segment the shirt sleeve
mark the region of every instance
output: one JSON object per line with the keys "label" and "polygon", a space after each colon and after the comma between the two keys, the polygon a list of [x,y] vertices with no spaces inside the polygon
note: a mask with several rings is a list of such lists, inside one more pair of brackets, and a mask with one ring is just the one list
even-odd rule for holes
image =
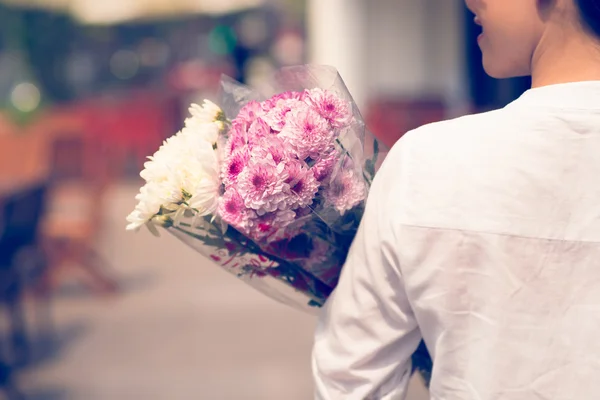
{"label": "shirt sleeve", "polygon": [[421,338],[417,323],[406,295],[403,278],[400,271],[396,248],[402,245],[401,239],[394,234],[392,213],[395,202],[390,200],[391,186],[396,185],[399,178],[391,152],[373,182],[362,221],[350,250],[337,287],[321,311],[316,330],[312,358],[312,366],[317,400],[360,400],[367,399],[388,400],[405,398],[411,370],[411,355],[417,348]]}

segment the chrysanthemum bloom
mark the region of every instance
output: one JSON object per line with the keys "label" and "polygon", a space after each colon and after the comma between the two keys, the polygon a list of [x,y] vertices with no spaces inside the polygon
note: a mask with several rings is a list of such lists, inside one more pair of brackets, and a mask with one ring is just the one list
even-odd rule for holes
{"label": "chrysanthemum bloom", "polygon": [[126,230],[138,230],[143,226],[151,221],[160,211],[162,206],[176,203],[181,200],[181,193],[178,187],[172,186],[168,180],[161,183],[153,182],[148,183],[142,187],[136,196],[137,204],[134,210],[127,217],[128,225]]}
{"label": "chrysanthemum bloom", "polygon": [[352,119],[352,112],[351,103],[343,99],[331,91],[316,88],[311,90],[306,91],[306,103],[310,105],[321,116],[329,122],[333,128],[342,128],[348,126]]}
{"label": "chrysanthemum bloom", "polygon": [[244,148],[240,148],[234,152],[226,158],[223,164],[221,173],[222,181],[226,186],[232,185],[236,183],[240,174],[241,174],[248,164],[250,159],[248,150]]}
{"label": "chrysanthemum bloom", "polygon": [[286,125],[278,136],[284,139],[295,151],[299,159],[303,160],[309,158],[317,159],[332,146],[335,137],[335,133],[326,120],[320,116],[317,112],[310,109],[292,110],[291,111]]}
{"label": "chrysanthemum bloom", "polygon": [[276,106],[272,108],[262,117],[269,125],[275,132],[280,132],[285,126],[287,122],[289,113],[294,110],[300,110],[309,108],[309,106],[304,102],[298,99],[286,99],[284,100],[279,100]]}
{"label": "chrysanthemum bloom", "polygon": [[320,159],[312,166],[311,170],[317,181],[323,183],[327,183],[336,165],[340,158],[340,154],[335,150],[333,150]]}
{"label": "chrysanthemum bloom", "polygon": [[332,205],[340,214],[343,214],[357,205],[366,198],[367,192],[367,188],[363,179],[353,170],[342,170],[325,191],[324,195],[327,203]]}
{"label": "chrysanthemum bloom", "polygon": [[250,125],[248,129],[248,141],[251,146],[255,146],[265,138],[271,136],[271,129],[269,125],[261,118],[256,118]]}
{"label": "chrysanthemum bloom", "polygon": [[242,121],[247,122],[248,126],[256,119],[264,115],[265,113],[260,102],[252,100],[243,107],[238,114],[235,119],[237,121]]}
{"label": "chrysanthemum bloom", "polygon": [[[203,105],[193,104],[189,107],[190,117],[185,120],[185,124],[186,128],[197,128],[206,125],[212,126],[217,133],[224,128],[226,117],[222,109],[215,104],[208,100],[204,100]],[[216,143],[215,139],[212,143]]]}
{"label": "chrysanthemum bloom", "polygon": [[279,107],[284,101],[291,100],[299,100],[303,101],[305,94],[302,92],[288,91],[277,94],[266,100],[261,103],[263,111],[267,112],[274,108]]}
{"label": "chrysanthemum bloom", "polygon": [[245,232],[247,228],[249,214],[242,198],[234,188],[231,188],[224,193],[219,203],[218,213],[224,221],[242,232]]}
{"label": "chrysanthemum bloom", "polygon": [[247,124],[244,122],[234,121],[228,133],[228,138],[224,149],[226,156],[231,154],[243,147],[248,145],[248,141]]}
{"label": "chrysanthemum bloom", "polygon": [[192,104],[189,108],[190,114],[200,122],[205,123],[213,123],[219,121],[223,121],[225,117],[224,113],[221,108],[214,103],[208,100],[204,100],[202,106],[196,104]]}
{"label": "chrysanthemum bloom", "polygon": [[219,179],[218,160],[216,152],[211,144],[205,140],[204,136],[180,132],[165,141],[158,151],[145,164],[145,168],[140,174],[147,182],[137,197],[138,205],[135,210],[128,218],[129,224],[128,229],[137,229],[145,223],[149,223],[153,217],[152,213],[156,214],[162,209],[166,210],[176,216],[179,209],[194,209],[198,215],[207,215],[216,211],[218,196]]}
{"label": "chrysanthemum bloom", "polygon": [[254,210],[260,215],[278,210],[280,207],[285,207],[286,196],[289,196],[288,190],[289,186],[286,182],[288,177],[283,163],[277,164],[269,160],[251,159],[251,161],[238,177],[235,187],[244,200],[246,206]]}
{"label": "chrysanthemum bloom", "polygon": [[296,161],[289,163],[286,167],[286,172],[288,176],[286,181],[289,185],[290,195],[290,205],[292,209],[306,207],[312,204],[320,185],[313,173],[306,165],[305,163],[296,160]]}
{"label": "chrysanthemum bloom", "polygon": [[281,139],[276,136],[272,136],[263,139],[259,144],[252,149],[251,156],[254,159],[271,159],[276,164],[287,163],[291,160],[292,156],[289,152],[289,150],[285,143]]}

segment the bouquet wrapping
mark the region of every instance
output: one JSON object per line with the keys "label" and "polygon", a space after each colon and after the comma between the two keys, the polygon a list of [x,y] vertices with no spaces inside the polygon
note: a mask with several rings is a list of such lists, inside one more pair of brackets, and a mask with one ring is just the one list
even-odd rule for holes
{"label": "bouquet wrapping", "polygon": [[[136,208],[128,217],[128,229],[136,230],[145,225],[155,234],[160,226],[220,266],[271,298],[303,311],[315,313],[335,288],[345,259],[362,217],[369,187],[388,150],[368,131],[358,109],[338,72],[327,66],[308,65],[284,68],[276,73],[267,92],[254,90],[226,77],[222,78],[219,105],[206,100],[202,106],[192,105],[183,130],[166,140],[145,165],[141,175],[147,183],[141,188]],[[413,366],[427,379],[431,361],[422,345],[413,358]]]}

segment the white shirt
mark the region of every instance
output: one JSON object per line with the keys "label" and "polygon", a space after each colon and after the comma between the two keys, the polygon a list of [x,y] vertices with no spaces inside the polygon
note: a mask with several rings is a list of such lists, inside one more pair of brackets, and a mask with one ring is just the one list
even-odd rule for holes
{"label": "white shirt", "polygon": [[405,135],[391,151],[373,183],[363,221],[351,249],[339,285],[321,313],[313,353],[313,368],[318,400],[404,399],[409,376],[410,357],[423,336],[435,363],[429,395],[435,400],[600,400],[600,81],[554,85],[527,91],[521,98],[500,110],[424,126]]}

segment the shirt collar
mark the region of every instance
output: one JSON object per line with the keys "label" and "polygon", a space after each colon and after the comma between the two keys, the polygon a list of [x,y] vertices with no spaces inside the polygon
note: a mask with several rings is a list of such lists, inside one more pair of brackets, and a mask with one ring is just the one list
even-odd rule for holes
{"label": "shirt collar", "polygon": [[560,108],[581,109],[600,109],[600,81],[584,81],[578,82],[556,84],[530,89],[525,92],[516,100],[510,105]]}

